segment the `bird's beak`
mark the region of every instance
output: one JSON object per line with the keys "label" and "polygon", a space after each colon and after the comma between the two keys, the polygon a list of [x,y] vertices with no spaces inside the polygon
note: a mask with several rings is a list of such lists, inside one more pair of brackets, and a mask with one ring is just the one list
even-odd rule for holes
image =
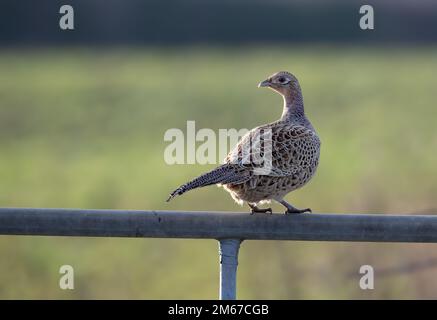
{"label": "bird's beak", "polygon": [[266,80],[265,80],[259,83],[258,85],[259,89],[261,87],[269,87],[271,83],[268,79]]}

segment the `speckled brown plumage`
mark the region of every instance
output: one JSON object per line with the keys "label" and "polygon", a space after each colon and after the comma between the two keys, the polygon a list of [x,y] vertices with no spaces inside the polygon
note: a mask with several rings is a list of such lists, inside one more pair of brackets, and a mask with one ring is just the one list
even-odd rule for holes
{"label": "speckled brown plumage", "polygon": [[169,200],[192,189],[213,184],[222,185],[238,203],[247,202],[253,212],[271,212],[271,209],[259,209],[257,205],[274,200],[287,207],[286,213],[299,213],[312,210],[308,208],[301,210],[294,207],[283,199],[288,193],[305,185],[313,176],[318,166],[320,151],[320,141],[313,127],[305,115],[301,90],[297,79],[291,74],[287,72],[278,72],[259,84],[260,87],[269,87],[283,96],[284,100],[283,112],[280,120],[255,128],[246,134],[232,151],[227,156],[223,165],[183,185],[170,194]]}

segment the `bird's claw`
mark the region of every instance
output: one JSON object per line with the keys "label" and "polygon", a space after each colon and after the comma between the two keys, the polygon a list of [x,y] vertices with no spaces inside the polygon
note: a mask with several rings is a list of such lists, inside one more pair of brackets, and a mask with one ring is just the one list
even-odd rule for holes
{"label": "bird's claw", "polygon": [[285,212],[286,215],[291,214],[299,214],[307,212],[311,213],[313,211],[309,208],[305,208],[307,209],[289,209],[286,211]]}

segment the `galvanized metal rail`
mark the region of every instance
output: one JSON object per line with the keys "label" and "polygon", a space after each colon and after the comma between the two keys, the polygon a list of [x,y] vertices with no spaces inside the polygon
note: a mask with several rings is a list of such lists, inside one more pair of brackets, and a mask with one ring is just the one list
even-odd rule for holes
{"label": "galvanized metal rail", "polygon": [[312,214],[290,215],[276,214],[270,215],[260,214],[250,215],[246,213],[157,211],[69,209],[18,208],[0,208],[0,235],[55,236],[106,237],[131,237],[219,239],[221,280],[220,285],[220,298],[225,299],[236,299],[236,276],[239,246],[243,240],[288,240],[333,241],[385,242],[414,242],[433,243],[437,242],[437,216],[427,215],[346,214]]}

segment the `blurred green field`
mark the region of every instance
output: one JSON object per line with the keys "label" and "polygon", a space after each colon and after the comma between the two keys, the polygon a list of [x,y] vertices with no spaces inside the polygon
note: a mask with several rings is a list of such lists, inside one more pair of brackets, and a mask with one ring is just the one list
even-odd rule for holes
{"label": "blurred green field", "polygon": [[[224,190],[211,187],[189,193],[168,204],[164,202],[169,192],[183,182],[213,167],[209,165],[167,165],[164,161],[164,132],[171,127],[185,129],[187,120],[196,120],[196,128],[250,128],[277,119],[281,113],[282,99],[270,91],[256,88],[257,83],[276,71],[284,69],[293,72],[300,80],[304,95],[306,111],[322,140],[321,162],[317,174],[311,183],[286,198],[299,207],[309,207],[318,212],[437,213],[437,165],[436,91],[437,47],[399,48],[301,46],[296,47],[188,48],[153,48],[90,50],[73,48],[55,49],[2,49],[0,55],[0,206],[183,210],[248,211],[235,204]],[[0,237],[0,298],[66,298],[154,299],[167,298],[216,298],[218,289],[218,259],[216,241],[129,239],[91,239]],[[239,298],[322,298],[437,298],[437,269],[377,277],[374,291],[361,291],[358,285],[358,268],[364,264],[372,264],[377,271],[437,257],[437,245],[324,243],[253,241],[242,244],[238,282]],[[75,269],[75,291],[59,290],[59,266],[70,263]]]}

